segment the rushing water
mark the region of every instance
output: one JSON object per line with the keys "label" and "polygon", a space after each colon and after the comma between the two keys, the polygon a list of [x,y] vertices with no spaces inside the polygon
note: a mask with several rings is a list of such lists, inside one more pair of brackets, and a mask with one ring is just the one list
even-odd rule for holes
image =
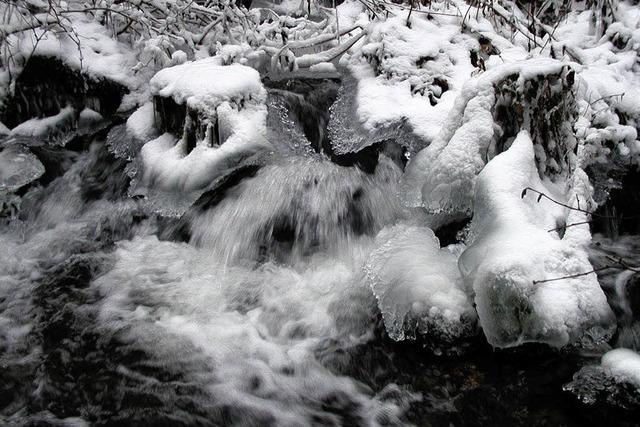
{"label": "rushing water", "polygon": [[0,229],[0,423],[11,425],[369,425],[590,425],[612,416],[610,412],[583,409],[562,387],[589,357],[564,355],[533,346],[507,351],[492,351],[480,336],[463,355],[434,356],[426,341],[395,343],[387,339],[375,299],[362,269],[379,230],[403,219],[428,223],[428,219],[402,208],[394,191],[402,169],[383,154],[372,172],[332,163],[327,156],[303,149],[309,142],[292,141],[299,130],[283,137],[284,148],[260,167],[240,169],[219,188],[206,193],[180,220],[164,218],[128,196],[127,162],[111,155],[102,137],[76,152],[60,148],[51,156],[67,159],[64,170],[21,195],[20,217],[4,221]]}

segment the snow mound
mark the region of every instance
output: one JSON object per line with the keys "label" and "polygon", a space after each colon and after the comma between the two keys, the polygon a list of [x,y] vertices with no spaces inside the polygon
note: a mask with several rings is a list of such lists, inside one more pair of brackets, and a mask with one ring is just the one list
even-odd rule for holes
{"label": "snow mound", "polygon": [[238,64],[222,65],[219,57],[212,57],[167,68],[160,71],[151,79],[150,86],[153,94],[164,97],[171,97],[177,104],[186,104],[189,108],[202,111],[211,111],[225,101],[254,99],[258,102],[264,102],[266,98],[266,92],[262,85],[259,73],[252,68]]}
{"label": "snow mound", "polygon": [[[539,177],[534,158],[534,148],[528,132],[522,131],[509,149],[492,159],[480,174],[475,188],[473,225],[471,230],[472,242],[460,257],[459,266],[464,277],[473,286],[480,323],[490,344],[499,347],[515,346],[527,342],[542,342],[559,348],[590,336],[595,341],[607,339],[612,332],[614,317],[595,274],[581,274],[593,271],[583,247],[588,236],[587,225],[568,228],[562,238],[557,233],[549,233],[566,219],[576,223],[579,218],[574,211],[567,217],[563,208],[536,194],[522,197],[523,189],[530,187],[568,203],[577,198],[573,191],[585,191],[575,182],[572,191],[559,191],[559,185],[546,187]],[[570,194],[564,200],[561,194]]]}
{"label": "snow mound", "polygon": [[368,282],[377,299],[388,334],[394,340],[414,339],[417,333],[448,342],[469,334],[475,330],[476,314],[470,297],[463,287],[463,282],[457,267],[457,260],[455,255],[446,249],[441,249],[439,241],[431,229],[425,227],[401,225],[384,228],[377,236],[377,249],[372,252],[365,267]]}
{"label": "snow mound", "polygon": [[126,126],[126,130],[131,133],[132,136],[140,140],[147,141],[156,136],[157,131],[155,125],[154,102],[147,102],[139,108],[127,119]]}

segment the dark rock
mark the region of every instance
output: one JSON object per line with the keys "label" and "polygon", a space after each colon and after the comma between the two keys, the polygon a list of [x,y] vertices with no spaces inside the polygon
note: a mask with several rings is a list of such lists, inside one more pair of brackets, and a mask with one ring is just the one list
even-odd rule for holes
{"label": "dark rock", "polygon": [[301,125],[302,130],[316,152],[325,152],[330,153],[331,145],[328,136],[327,127],[329,119],[329,107],[333,104],[337,97],[339,85],[339,81],[332,79],[300,79],[274,80],[267,79],[263,82],[267,88],[275,89],[275,94],[282,97],[287,105],[290,118]]}
{"label": "dark rock", "polygon": [[441,226],[435,230],[435,234],[438,238],[440,242],[441,247],[443,247],[460,242],[461,235],[466,226],[470,223],[470,218],[465,218],[460,220],[449,223]]}
{"label": "dark rock", "polygon": [[[610,190],[608,199],[602,204],[598,208],[592,218],[592,233],[601,233],[614,239],[623,234],[640,234],[640,170],[630,166],[626,170],[620,181],[619,187]],[[587,171],[592,179],[594,171],[592,169]],[[614,174],[614,180],[617,174],[614,169],[609,172]]]}

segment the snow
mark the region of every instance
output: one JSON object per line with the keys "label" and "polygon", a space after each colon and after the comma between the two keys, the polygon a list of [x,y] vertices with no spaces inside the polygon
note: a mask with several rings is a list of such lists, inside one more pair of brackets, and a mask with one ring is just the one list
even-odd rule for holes
{"label": "snow", "polygon": [[[596,161],[600,161],[610,155],[608,146],[622,142],[621,154],[638,164],[640,160],[636,130],[640,116],[640,79],[637,74],[638,49],[640,45],[640,31],[638,27],[639,20],[636,8],[622,2],[618,4],[617,22],[612,23],[601,38],[591,25],[591,11],[570,13],[565,21],[558,26],[555,38],[578,56],[582,64],[578,77],[578,95],[581,100],[581,115],[576,126],[576,135],[588,143],[584,152],[583,160],[585,164]],[[628,123],[621,124],[619,113],[623,114]]]}
{"label": "snow", "polygon": [[69,127],[73,125],[76,121],[76,110],[70,106],[64,108],[57,114],[53,116],[42,118],[34,118],[20,124],[11,130],[10,135],[13,136],[21,136],[42,138],[47,139],[50,135]]}
{"label": "snow", "polygon": [[[561,200],[557,190],[540,180],[535,163],[533,145],[527,131],[522,131],[509,149],[492,159],[480,174],[475,188],[472,230],[472,242],[459,259],[459,266],[464,278],[473,286],[479,319],[488,342],[497,348],[514,346],[527,342],[542,342],[558,348],[574,343],[588,335],[603,340],[610,336],[614,317],[594,273],[571,278],[567,276],[590,272],[592,268],[580,240],[548,232],[564,221],[564,209],[544,198],[538,201],[538,195],[530,192],[521,198],[522,189],[530,187]],[[566,232],[573,237],[579,231]]]}
{"label": "snow", "polygon": [[152,78],[150,85],[153,94],[164,97],[172,97],[177,104],[185,104],[190,108],[201,111],[210,111],[225,101],[234,101],[239,102],[245,99],[257,102],[264,102],[266,93],[260,80],[260,74],[252,68],[238,64],[234,64],[223,66],[219,57],[212,57],[167,68],[160,71]]}
{"label": "snow", "polygon": [[633,383],[640,391],[640,354],[630,349],[622,348],[618,348],[608,352],[602,356],[601,365],[607,372],[618,380]]}
{"label": "snow", "polygon": [[448,341],[452,341],[473,331],[477,317],[470,297],[464,286],[457,264],[457,257],[445,248],[440,249],[440,243],[431,228],[403,225],[384,228],[376,238],[377,249],[372,252],[365,266],[369,285],[376,296],[384,321],[387,332],[392,339],[398,341],[408,338],[415,338],[416,333]]}
{"label": "snow", "polygon": [[147,102],[139,108],[127,119],[126,126],[127,131],[129,132],[138,139],[144,141],[149,141],[157,132],[155,125],[155,114],[153,102]]}

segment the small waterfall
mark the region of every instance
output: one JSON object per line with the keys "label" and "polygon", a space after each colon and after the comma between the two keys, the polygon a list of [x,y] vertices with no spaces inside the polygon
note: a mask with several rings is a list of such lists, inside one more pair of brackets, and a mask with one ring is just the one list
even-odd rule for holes
{"label": "small waterfall", "polygon": [[247,180],[224,198],[218,206],[195,219],[192,225],[192,243],[211,250],[217,260],[232,261],[243,259],[289,261],[321,251],[335,251],[361,236],[373,236],[387,222],[399,214],[400,208],[392,190],[393,185],[399,178],[400,170],[388,159],[382,161],[372,176],[357,169],[340,167],[320,157],[293,157],[280,164],[266,166],[253,178]]}

